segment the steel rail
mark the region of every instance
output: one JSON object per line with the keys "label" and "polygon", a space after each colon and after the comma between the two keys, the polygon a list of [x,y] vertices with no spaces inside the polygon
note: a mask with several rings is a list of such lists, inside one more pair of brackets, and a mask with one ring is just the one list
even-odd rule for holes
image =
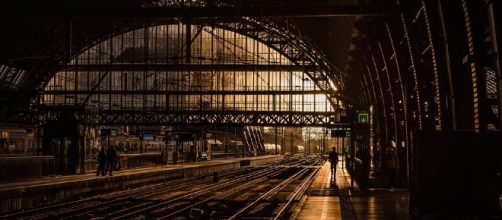
{"label": "steel rail", "polygon": [[212,191],[229,186],[233,184],[252,179],[265,175],[267,175],[267,172],[275,171],[276,167],[272,167],[269,169],[265,169],[260,172],[254,172],[246,176],[245,176],[225,182],[216,184],[210,187],[194,192],[190,193],[178,198],[162,202],[158,204],[142,209],[126,213],[123,215],[110,219],[120,219],[132,217],[141,213],[152,211],[156,209],[166,205],[171,204],[177,201],[195,196],[199,196]]}
{"label": "steel rail", "polygon": [[[80,215],[93,212],[93,209],[101,207],[109,208],[115,206],[129,206],[129,199],[146,198],[154,196],[195,185],[198,185],[212,181],[206,177],[211,177],[211,174],[186,178],[140,187],[126,191],[121,191],[110,193],[103,195],[98,195],[83,199],[34,209],[2,216],[0,218],[17,218],[44,219],[56,217],[59,218],[66,218],[78,213]],[[261,168],[257,167],[244,169],[231,170],[220,174],[220,177],[238,178],[247,177],[252,177],[252,175],[257,175],[261,173],[266,174],[267,170],[279,170],[288,166],[299,165],[302,161],[295,159],[287,159],[270,163],[267,168]],[[145,202],[128,208],[128,210],[140,208],[145,206],[149,206],[152,202]],[[192,196],[197,196],[200,194],[192,194]],[[109,215],[106,217],[111,217],[115,215]],[[182,185],[179,183],[187,183]],[[184,195],[188,198],[189,195]]]}
{"label": "steel rail", "polygon": [[314,176],[317,174],[320,169],[318,168],[308,176],[293,192],[289,197],[288,195],[288,200],[287,202],[276,215],[273,219],[273,220],[277,220],[281,218],[290,207],[295,199],[299,199],[297,197],[304,194],[307,189],[313,181],[314,180]]}
{"label": "steel rail", "polygon": [[[111,193],[104,195],[98,195],[83,199],[74,201],[61,203],[44,207],[37,208],[1,216],[0,218],[23,218],[35,215],[44,215],[39,218],[49,218],[50,215],[62,216],[92,208],[125,201],[129,198],[142,195],[142,198],[149,196],[166,192],[167,190],[160,191],[158,190],[164,188],[168,189],[167,191],[182,188],[182,186],[173,188],[169,188],[182,183],[196,181],[191,183],[206,182],[211,181],[204,178],[209,177],[213,174],[208,174],[206,175],[179,179],[161,183],[140,187],[127,191],[120,191]],[[110,201],[103,201],[100,203],[89,206],[80,207],[76,210],[74,205],[80,205],[83,203],[92,202],[100,199],[113,199]],[[228,171],[221,175],[226,176],[234,174],[232,173],[246,172],[246,170],[242,170],[241,169]],[[57,212],[51,210],[62,210],[70,209],[69,211]]]}
{"label": "steel rail", "polygon": [[[159,218],[157,219],[168,219],[173,218],[177,216],[183,212],[189,209],[200,205],[212,200],[225,198],[240,191],[241,189],[245,189],[249,186],[259,183],[265,180],[270,176],[279,175],[277,174],[284,173],[282,172],[289,170],[287,169],[283,169],[264,177],[257,179],[234,188],[221,194],[216,195],[205,199],[204,200],[188,206],[167,215]],[[296,164],[297,165],[301,163],[302,161],[295,160],[285,165],[280,165],[277,167],[284,168],[288,168]]]}
{"label": "steel rail", "polygon": [[230,220],[239,218],[246,213],[249,209],[253,207],[259,202],[264,199],[268,198],[276,193],[288,185],[302,175],[304,174],[309,170],[304,168],[300,171],[296,173],[292,176],[282,182],[267,192],[265,193],[255,200],[239,210],[232,216],[227,219]]}
{"label": "steel rail", "polygon": [[[205,175],[201,180],[201,177],[192,177],[189,179],[197,180],[189,183],[185,183],[187,179],[180,179],[177,183],[169,184],[169,186],[162,186],[163,189],[159,190],[159,188],[153,188],[149,189],[149,193],[145,194],[142,188],[139,190],[140,196],[135,198],[146,198],[172,191],[184,188],[191,186],[200,184],[211,181],[211,179],[204,179],[207,177],[212,175]],[[223,173],[220,177],[237,177],[242,175],[246,175],[248,171],[257,172],[262,170],[258,169],[248,169],[242,170],[238,169],[240,170],[235,170],[228,172]],[[112,213],[106,216],[107,218],[111,218],[121,213],[129,211],[132,209],[142,208],[151,204],[152,203],[148,201],[123,210],[117,211],[119,212]],[[106,205],[111,204],[118,202],[117,200],[113,201],[110,201],[105,204],[98,204],[94,205],[94,207]],[[121,201],[121,202],[125,202],[129,199],[134,197],[130,195],[125,195]],[[181,182],[186,184],[182,185],[176,186],[173,188],[167,188],[170,186],[177,184]],[[272,163],[273,164],[276,162]]]}
{"label": "steel rail", "polygon": [[209,197],[201,201],[194,204],[192,204],[176,211],[165,216],[160,217],[158,220],[170,219],[187,210],[196,206],[198,206],[212,200],[224,198],[236,193],[237,192],[248,187],[264,181],[268,179],[268,177],[272,175],[281,173],[285,171],[285,169],[283,169],[271,174],[268,176],[264,176],[260,178],[250,181],[224,192],[224,193]]}
{"label": "steel rail", "polygon": [[[104,195],[99,195],[91,197],[85,199],[68,202],[52,205],[53,206],[42,207],[25,211],[18,213],[14,213],[9,215],[1,216],[1,218],[18,218],[24,216],[30,215],[31,213],[44,212],[45,215],[49,213],[52,215],[59,214],[49,211],[50,210],[61,208],[74,208],[70,205],[78,205],[85,202],[90,202],[98,199],[102,199],[111,198],[114,196],[118,196],[119,197],[114,199],[116,200],[105,202],[98,205],[105,205],[109,203],[121,202],[123,200],[136,195],[137,194],[143,194],[146,187],[150,188],[157,187],[168,187],[172,185],[175,185],[182,182],[196,180],[196,177],[192,177],[188,179],[181,179],[172,181],[165,183],[160,183],[143,187],[136,188],[131,191],[124,191],[116,192],[102,196]],[[81,208],[87,208],[86,206]],[[153,191],[154,189],[150,189]]]}

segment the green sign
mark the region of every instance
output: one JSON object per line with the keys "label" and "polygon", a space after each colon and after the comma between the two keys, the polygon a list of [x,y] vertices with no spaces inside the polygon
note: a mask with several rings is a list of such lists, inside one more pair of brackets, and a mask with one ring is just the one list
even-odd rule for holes
{"label": "green sign", "polygon": [[367,113],[359,113],[358,116],[358,122],[361,123],[369,123],[369,114]]}

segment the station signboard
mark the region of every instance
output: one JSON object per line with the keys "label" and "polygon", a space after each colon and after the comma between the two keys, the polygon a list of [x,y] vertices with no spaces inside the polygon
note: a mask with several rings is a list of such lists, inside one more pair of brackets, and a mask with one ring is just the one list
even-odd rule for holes
{"label": "station signboard", "polygon": [[153,133],[144,133],[140,134],[140,140],[147,141],[151,141],[155,140],[155,137]]}
{"label": "station signboard", "polygon": [[169,140],[176,141],[193,141],[198,138],[198,133],[196,132],[169,132],[167,133],[167,137]]}
{"label": "station signboard", "polygon": [[100,129],[100,136],[104,137],[109,136],[117,136],[118,134],[118,130],[116,129],[111,129],[108,128],[104,129]]}
{"label": "station signboard", "polygon": [[346,137],[350,136],[350,133],[351,129],[347,127],[338,127],[340,128],[335,128],[332,130],[331,131],[331,137]]}

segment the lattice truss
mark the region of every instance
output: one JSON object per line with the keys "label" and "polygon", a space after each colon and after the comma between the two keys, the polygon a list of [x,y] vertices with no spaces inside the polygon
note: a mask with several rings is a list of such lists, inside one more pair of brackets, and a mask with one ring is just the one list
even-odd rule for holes
{"label": "lattice truss", "polygon": [[331,126],[339,123],[338,106],[342,104],[336,93],[335,78],[329,76],[329,65],[316,55],[307,50],[307,46],[299,39],[282,34],[280,30],[249,19],[244,19],[239,22],[232,23],[196,22],[159,25],[140,28],[114,36],[87,49],[73,59],[49,81],[42,94],[39,103],[41,107],[70,106],[90,107],[99,111],[99,122],[103,124],[150,124],[191,123],[198,122],[222,124],[226,123],[268,125],[310,125]]}

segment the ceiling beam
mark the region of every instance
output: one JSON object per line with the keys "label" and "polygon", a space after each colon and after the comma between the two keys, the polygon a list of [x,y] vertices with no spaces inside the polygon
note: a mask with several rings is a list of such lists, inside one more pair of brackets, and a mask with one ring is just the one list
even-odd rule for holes
{"label": "ceiling beam", "polygon": [[45,7],[41,8],[21,7],[5,8],[0,15],[3,17],[64,17],[69,18],[92,17],[104,17],[108,18],[113,17],[159,17],[163,18],[170,17],[269,17],[327,17],[350,16],[384,16],[397,13],[398,11],[397,7],[393,6],[359,5],[354,6],[315,5],[307,5],[269,6],[245,6],[209,6],[163,7],[111,7],[89,7],[85,8]]}
{"label": "ceiling beam", "polygon": [[323,94],[330,95],[330,97],[338,97],[338,94],[334,91],[308,90],[241,90],[207,90],[195,91],[169,90],[165,91],[159,90],[98,90],[94,91],[86,90],[48,90],[41,92],[41,94],[52,95],[84,95],[88,94],[97,95],[101,94],[122,95],[304,95]]}
{"label": "ceiling beam", "polygon": [[317,70],[317,67],[313,66],[293,65],[265,65],[257,64],[259,65],[239,64],[88,64],[84,65],[69,65],[64,68],[63,71],[134,71],[208,71],[206,72],[215,71],[305,71],[312,72]]}

